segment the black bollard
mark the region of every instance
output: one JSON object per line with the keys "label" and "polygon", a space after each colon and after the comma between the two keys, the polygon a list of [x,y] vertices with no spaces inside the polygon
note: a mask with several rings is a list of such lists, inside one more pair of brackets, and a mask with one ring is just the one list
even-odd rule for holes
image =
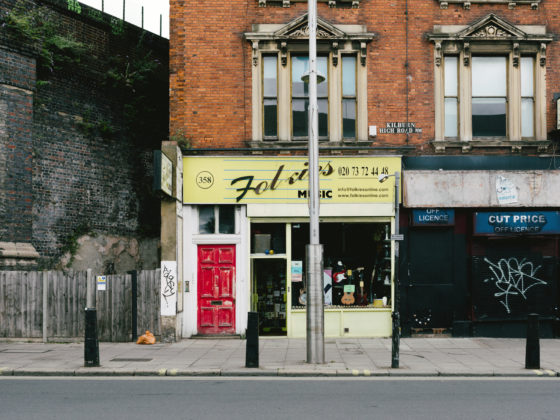
{"label": "black bollard", "polygon": [[100,365],[99,360],[99,348],[97,330],[97,317],[95,308],[85,308],[85,336],[84,359],[84,367],[96,367]]}
{"label": "black bollard", "polygon": [[246,336],[246,368],[259,368],[259,347],[258,312],[248,312],[248,320]]}
{"label": "black bollard", "polygon": [[528,314],[527,331],[526,351],[525,366],[526,369],[540,369],[540,355],[539,332],[539,315],[535,313]]}

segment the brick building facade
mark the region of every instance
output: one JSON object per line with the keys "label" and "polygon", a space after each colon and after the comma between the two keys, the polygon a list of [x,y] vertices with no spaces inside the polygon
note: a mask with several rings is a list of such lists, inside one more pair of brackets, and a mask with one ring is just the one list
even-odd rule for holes
{"label": "brick building facade", "polygon": [[[330,163],[341,178],[356,169],[356,187],[361,188],[362,167],[392,175],[392,163],[377,163],[382,157],[397,158],[402,178],[401,218],[395,223],[390,194],[366,198],[358,204],[330,204],[328,196],[321,201],[327,266],[335,273],[340,259],[348,277],[343,284],[365,303],[353,312],[336,301],[325,309],[325,322],[341,326],[328,329],[327,335],[387,335],[387,328],[367,328],[367,323],[386,323],[385,312],[400,310],[405,334],[436,330],[464,334],[518,335],[528,311],[538,311],[545,321],[547,334],[554,335],[558,316],[558,223],[557,102],[560,90],[557,35],[560,31],[559,3],[546,0],[430,1],[328,0],[318,2],[318,67],[328,79],[319,91],[319,138],[323,171]],[[282,211],[268,202],[254,204],[283,181],[272,158],[295,159],[306,154],[306,88],[298,79],[307,65],[307,1],[234,0],[227,3],[170,1],[170,133],[185,136],[191,147],[185,150],[185,263],[197,266],[184,272],[185,280],[193,285],[185,298],[198,310],[185,315],[183,334],[214,333],[211,319],[220,319],[219,309],[205,312],[202,258],[215,252],[203,244],[224,245],[236,242],[238,279],[235,315],[224,315],[224,324],[235,323],[229,331],[242,332],[246,321],[243,313],[249,308],[278,323],[276,333],[298,336],[301,332],[297,293],[304,294],[305,284],[290,264],[304,259],[297,247],[306,213],[288,198]],[[213,221],[218,224],[227,203],[236,204],[236,237],[220,236],[220,228],[208,233],[202,225],[208,205],[216,205]],[[203,190],[215,188],[222,170],[226,189],[248,193],[235,201],[203,195]],[[271,277],[266,261],[285,274],[272,283],[284,300],[268,302],[261,278]],[[279,242],[286,261],[273,257],[254,248],[263,235]],[[398,222],[405,235],[398,261],[388,235]],[[235,157],[250,171],[274,169],[273,174],[248,179],[227,159]],[[519,221],[535,219],[545,224],[536,228]],[[520,223],[491,225],[503,217]],[[524,288],[518,279],[539,279]],[[402,297],[401,308],[394,308],[395,293]],[[342,287],[333,280],[329,287],[342,294]],[[354,276],[360,266],[366,275],[360,281]],[[278,233],[278,224],[286,226],[286,237]],[[328,242],[359,243],[334,247]],[[383,191],[369,174],[376,193]],[[360,231],[372,237],[368,243],[361,238]],[[198,244],[189,251],[186,243]],[[202,160],[209,155],[219,161]]]}
{"label": "brick building facade", "polygon": [[[0,4],[3,25],[0,31],[0,147],[2,151],[0,159],[0,235],[3,268],[65,266],[83,269],[94,268],[100,272],[155,267],[158,261],[159,199],[152,192],[152,153],[168,135],[167,67],[168,41],[76,2],[2,0]],[[89,248],[87,255],[79,256],[80,246]]]}

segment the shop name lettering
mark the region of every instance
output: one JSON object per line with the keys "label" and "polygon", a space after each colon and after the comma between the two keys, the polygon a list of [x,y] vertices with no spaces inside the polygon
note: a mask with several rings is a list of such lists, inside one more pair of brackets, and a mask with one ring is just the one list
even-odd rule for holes
{"label": "shop name lettering", "polygon": [[[284,171],[286,165],[280,165],[271,181],[261,181],[255,184],[253,175],[249,175],[236,178],[231,181],[232,186],[238,183],[244,182],[244,186],[235,190],[239,193],[235,202],[239,202],[245,195],[251,191],[260,196],[267,191],[274,191],[281,185],[286,182],[290,185],[293,185],[300,181],[308,180],[308,163],[306,162],[303,169],[294,171],[288,176]],[[319,172],[320,176],[327,177],[335,171],[328,161],[324,166],[319,166]],[[319,193],[321,198],[332,198],[332,190],[323,190]],[[298,198],[307,198],[308,194],[307,190],[302,190],[298,192]]]}
{"label": "shop name lettering", "polygon": [[379,131],[380,134],[403,134],[407,133],[411,134],[416,133],[422,133],[422,129],[417,127],[416,128],[416,123],[408,122],[388,122],[385,127],[380,128]]}
{"label": "shop name lettering", "polygon": [[506,214],[504,215],[492,215],[488,216],[488,224],[493,227],[494,232],[498,233],[509,232],[515,233],[526,232],[540,232],[547,222],[546,216],[541,214],[511,215]]}

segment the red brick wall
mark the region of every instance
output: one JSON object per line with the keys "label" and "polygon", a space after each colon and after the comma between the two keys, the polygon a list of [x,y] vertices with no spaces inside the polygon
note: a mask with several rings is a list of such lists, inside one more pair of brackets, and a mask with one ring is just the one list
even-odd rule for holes
{"label": "red brick wall", "polygon": [[[192,140],[193,147],[244,147],[251,138],[251,51],[249,43],[243,39],[243,33],[250,30],[253,23],[285,23],[307,12],[307,3],[294,3],[290,8],[274,7],[258,8],[258,0],[203,1],[170,0],[171,31],[170,36],[170,134],[181,132]],[[416,147],[416,153],[434,153],[430,143],[434,137],[433,43],[425,40],[425,34],[433,31],[433,25],[467,25],[491,12],[517,25],[547,25],[547,33],[560,33],[560,2],[544,0],[535,11],[528,5],[520,5],[511,11],[506,4],[483,5],[473,4],[468,11],[460,5],[450,4],[448,9],[441,9],[437,0],[408,1],[408,99],[407,93],[405,0],[362,0],[358,9],[330,8],[324,3],[318,3],[318,16],[335,24],[362,24],[379,37],[368,45],[368,125],[384,127],[387,122],[407,122],[407,99],[408,103],[408,120],[422,129],[422,134],[409,134],[408,144]],[[547,48],[547,111],[549,132],[555,126],[556,110],[552,100],[554,92],[560,91],[557,59],[558,43],[553,41]],[[371,146],[406,144],[406,135],[378,134]]]}

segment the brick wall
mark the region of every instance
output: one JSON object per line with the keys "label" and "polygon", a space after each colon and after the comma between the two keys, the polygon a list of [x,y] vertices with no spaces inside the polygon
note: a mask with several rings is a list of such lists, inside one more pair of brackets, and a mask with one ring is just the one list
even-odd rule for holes
{"label": "brick wall", "polygon": [[[5,31],[0,39],[0,158],[0,241],[14,241],[31,242],[40,254],[43,266],[53,266],[79,233],[92,232],[99,235],[134,237],[159,237],[159,199],[152,194],[152,149],[160,149],[160,143],[168,137],[168,78],[168,41],[148,33],[144,34],[142,50],[136,49],[143,32],[129,24],[115,24],[110,17],[94,13],[82,4],[80,14],[68,10],[66,1],[45,0],[40,3],[55,12],[60,31],[87,45],[88,53],[79,63],[36,74],[35,63],[37,51],[25,44],[14,47],[11,43],[1,42],[11,35]],[[123,65],[138,55],[160,63],[155,72],[147,74],[152,84],[149,89],[132,91],[122,84],[117,88],[107,72],[118,70],[124,72]],[[16,1],[0,0],[0,13],[11,9]],[[132,105],[141,108],[139,112],[129,109]]]}
{"label": "brick wall", "polygon": [[[225,8],[222,1],[196,1],[170,0],[170,31],[170,133],[181,130],[192,140],[195,147],[243,147],[251,137],[251,46],[243,38],[243,33],[251,30],[251,25],[257,23],[273,23],[284,24],[307,12],[307,3],[294,3],[288,8],[268,6],[260,9],[257,0],[231,0]],[[432,32],[434,25],[467,25],[491,12],[517,25],[546,25],[548,33],[560,34],[560,2],[542,1],[536,11],[526,4],[509,9],[507,4],[473,4],[468,11],[460,5],[450,3],[448,9],[441,9],[438,1],[410,1],[362,0],[358,8],[329,8],[326,3],[318,3],[318,16],[335,24],[364,24],[369,31],[378,34],[378,38],[369,44],[367,54],[368,78],[368,125],[384,127],[387,122],[415,122],[423,133],[409,135],[381,134],[372,142],[372,146],[415,145],[413,153],[430,154],[434,152],[430,143],[434,138],[434,113],[433,44],[425,39],[425,34]],[[557,58],[559,49],[556,41],[547,46],[547,126],[550,131],[555,127],[556,111],[552,99],[554,92],[560,91]],[[408,3],[408,34],[406,28],[406,3]],[[408,37],[408,70],[406,65]]]}

